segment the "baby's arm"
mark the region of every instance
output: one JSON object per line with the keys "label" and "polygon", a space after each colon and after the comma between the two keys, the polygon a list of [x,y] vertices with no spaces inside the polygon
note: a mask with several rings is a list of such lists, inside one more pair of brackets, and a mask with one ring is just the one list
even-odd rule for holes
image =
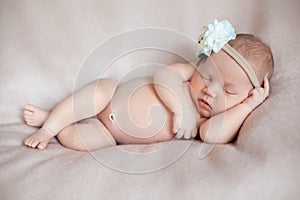
{"label": "baby's arm", "polygon": [[249,97],[239,104],[226,111],[212,117],[205,122],[201,125],[199,130],[201,139],[205,142],[210,143],[228,143],[232,141],[237,134],[242,124],[248,115],[269,96],[269,83],[266,77],[264,80],[264,88],[260,87],[261,88],[256,88],[250,91]]}
{"label": "baby's arm", "polygon": [[246,117],[250,114],[252,110],[249,106],[244,103],[241,103],[237,105],[228,110],[218,114],[210,118],[204,123],[200,126],[200,130],[199,130],[202,141],[209,143],[229,143],[235,137],[238,132],[239,129]]}
{"label": "baby's arm", "polygon": [[[189,91],[189,87],[186,83],[192,76],[195,71],[195,67],[191,64],[187,64],[178,63],[162,68],[157,71],[154,76],[154,85],[157,93],[160,98],[169,109],[174,113],[173,124],[173,132],[178,139],[184,136],[185,139],[189,139],[191,137],[195,137],[197,133],[198,125],[199,115],[196,110],[194,103],[190,96]],[[180,122],[184,121],[184,123]]]}

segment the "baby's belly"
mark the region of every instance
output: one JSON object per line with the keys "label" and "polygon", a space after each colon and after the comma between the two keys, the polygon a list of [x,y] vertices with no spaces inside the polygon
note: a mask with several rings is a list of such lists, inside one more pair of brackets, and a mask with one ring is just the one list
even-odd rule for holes
{"label": "baby's belly", "polygon": [[161,101],[157,95],[154,87],[152,83],[152,77],[145,77],[137,79],[131,80],[119,86],[114,95],[110,103],[102,112],[97,115],[97,118],[102,121],[119,144],[145,144],[170,140],[174,137],[172,130],[172,113]]}

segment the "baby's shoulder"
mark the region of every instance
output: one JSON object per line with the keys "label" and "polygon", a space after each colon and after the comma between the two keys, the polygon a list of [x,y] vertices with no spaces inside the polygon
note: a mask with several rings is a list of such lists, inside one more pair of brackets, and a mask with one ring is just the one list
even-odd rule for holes
{"label": "baby's shoulder", "polygon": [[178,62],[176,63],[172,63],[174,64],[169,65],[170,67],[181,68],[196,68],[196,64],[187,62],[183,63],[185,62]]}
{"label": "baby's shoulder", "polygon": [[189,62],[185,63],[175,63],[169,66],[171,67],[175,70],[182,76],[184,80],[189,80],[192,76],[194,73],[196,69],[196,66],[192,63],[188,63]]}

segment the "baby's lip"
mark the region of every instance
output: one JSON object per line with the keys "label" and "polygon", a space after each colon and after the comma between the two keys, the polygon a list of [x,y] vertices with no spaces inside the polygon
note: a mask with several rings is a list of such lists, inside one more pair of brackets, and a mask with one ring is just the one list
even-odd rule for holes
{"label": "baby's lip", "polygon": [[212,109],[211,105],[208,103],[210,102],[208,102],[204,99],[198,99],[198,101],[201,107],[205,108],[206,110],[211,111]]}

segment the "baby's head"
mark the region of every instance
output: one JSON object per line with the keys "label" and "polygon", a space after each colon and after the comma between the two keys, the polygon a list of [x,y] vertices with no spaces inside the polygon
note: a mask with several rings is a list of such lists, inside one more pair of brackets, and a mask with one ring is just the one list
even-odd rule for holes
{"label": "baby's head", "polygon": [[261,85],[262,85],[264,76],[265,77],[266,75],[268,79],[270,79],[273,73],[274,67],[274,62],[272,52],[269,46],[260,39],[250,34],[237,34],[236,38],[233,40],[229,40],[228,44],[240,53],[248,62],[250,64],[256,75],[260,84]]}
{"label": "baby's head", "polygon": [[197,70],[191,80],[191,88],[195,98],[197,98],[199,107],[200,115],[207,118],[229,109],[238,104],[248,97],[250,91],[255,87],[259,87],[262,85],[264,77],[266,76],[270,78],[273,72],[273,65],[274,65],[272,53],[268,45],[267,45],[255,36],[247,34],[239,34],[224,45],[215,53],[211,51],[205,62],[199,65]]}

